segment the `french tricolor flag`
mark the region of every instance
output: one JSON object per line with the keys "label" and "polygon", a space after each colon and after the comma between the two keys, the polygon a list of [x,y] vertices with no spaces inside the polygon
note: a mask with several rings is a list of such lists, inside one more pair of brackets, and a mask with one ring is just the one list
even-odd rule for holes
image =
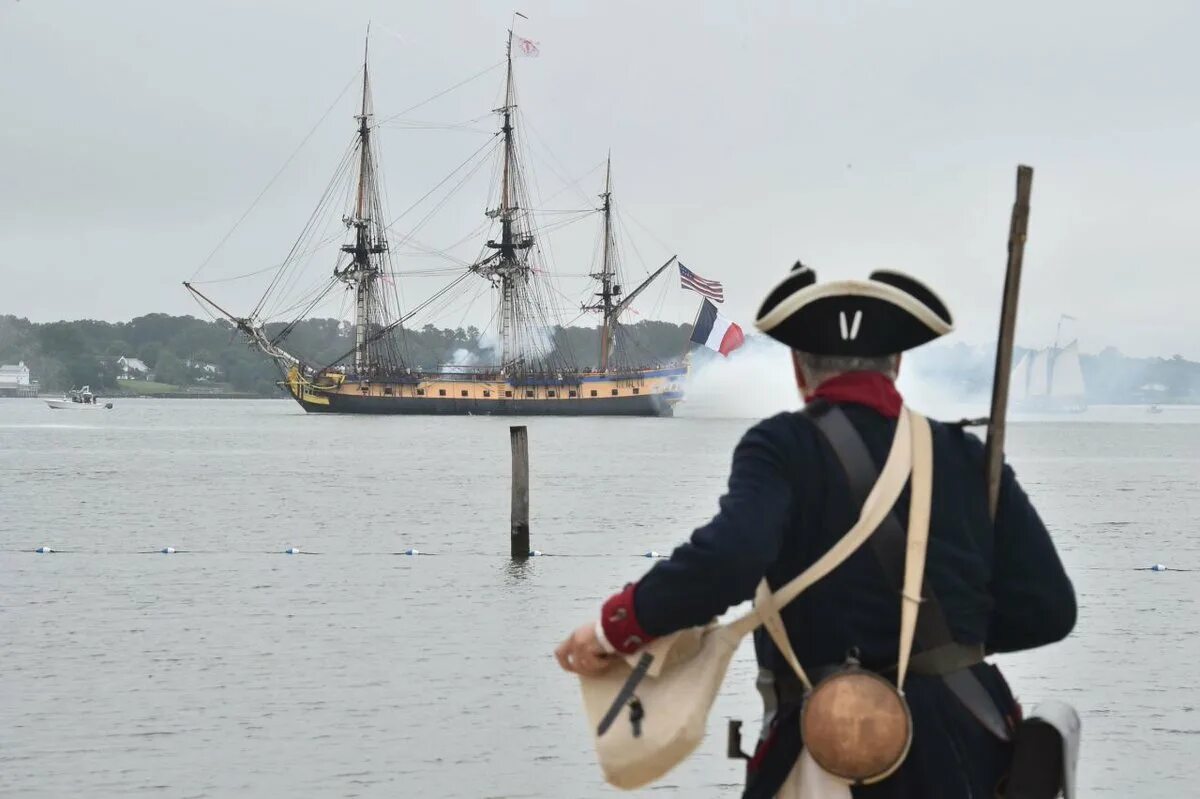
{"label": "french tricolor flag", "polygon": [[691,341],[718,352],[725,356],[742,345],[745,339],[740,326],[719,314],[715,305],[706,299],[701,308],[691,336]]}

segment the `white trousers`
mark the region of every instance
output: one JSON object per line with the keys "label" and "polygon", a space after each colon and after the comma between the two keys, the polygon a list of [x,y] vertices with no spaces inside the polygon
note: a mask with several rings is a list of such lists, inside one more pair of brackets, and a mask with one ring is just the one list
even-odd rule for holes
{"label": "white trousers", "polygon": [[801,754],[784,784],[776,795],[777,799],[851,799],[850,787],[819,767],[805,749]]}

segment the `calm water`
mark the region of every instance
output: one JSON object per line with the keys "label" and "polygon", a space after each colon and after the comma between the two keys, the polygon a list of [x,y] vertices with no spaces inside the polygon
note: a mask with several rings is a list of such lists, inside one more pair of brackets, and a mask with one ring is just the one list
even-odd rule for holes
{"label": "calm water", "polygon": [[[600,599],[648,566],[641,553],[669,548],[713,512],[744,419],[531,420],[533,544],[552,556],[508,564],[508,420],[305,416],[292,402],[122,400],[110,413],[50,411],[37,401],[7,400],[0,403],[0,790],[3,796],[612,797],[594,766],[574,682],[557,671],[550,650],[576,623],[594,616]],[[1170,409],[1152,418],[1139,409],[1099,409],[1069,422],[1017,424],[1010,432],[1011,459],[1053,530],[1081,598],[1080,623],[1068,643],[1001,661],[1023,701],[1053,696],[1073,701],[1084,715],[1082,796],[1156,797],[1193,795],[1200,780],[1200,694],[1194,683],[1200,652],[1200,571],[1153,573],[1134,569],[1156,562],[1200,570],[1200,409]],[[751,652],[739,653],[702,750],[648,796],[736,796],[741,768],[723,757],[725,717],[756,718]],[[413,546],[430,556],[394,555]],[[316,554],[284,555],[291,546]],[[62,553],[33,554],[43,544]]]}

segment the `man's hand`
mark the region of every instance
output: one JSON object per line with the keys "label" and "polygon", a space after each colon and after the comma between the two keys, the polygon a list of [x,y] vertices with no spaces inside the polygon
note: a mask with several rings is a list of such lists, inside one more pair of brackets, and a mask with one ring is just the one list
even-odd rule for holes
{"label": "man's hand", "polygon": [[612,664],[612,658],[604,649],[596,636],[595,623],[588,623],[579,627],[554,651],[561,669],[583,675],[595,675],[604,672]]}

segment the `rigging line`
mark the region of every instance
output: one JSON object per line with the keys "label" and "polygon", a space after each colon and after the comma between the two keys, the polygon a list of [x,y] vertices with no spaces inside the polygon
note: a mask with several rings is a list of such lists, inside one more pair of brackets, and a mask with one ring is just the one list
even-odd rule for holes
{"label": "rigging line", "polygon": [[279,169],[272,177],[230,229],[197,268],[191,280],[203,270],[257,205],[295,158],[329,115],[340,102],[352,84],[356,81],[361,70],[356,69],[354,73],[333,102],[326,110]]}
{"label": "rigging line", "polygon": [[523,127],[532,134],[529,138],[540,146],[550,159],[545,163],[564,185],[564,189],[574,187],[579,193],[580,198],[586,203],[591,199],[578,185],[578,180],[573,182],[569,181],[558,172],[551,161],[556,162],[564,171],[569,173],[564,164],[557,157],[541,137],[534,125],[522,116]]}
{"label": "rigging line", "polygon": [[[309,309],[319,302],[338,285],[339,281],[332,278],[326,285],[316,287],[293,305],[279,310],[272,318],[276,321],[282,321],[291,318],[286,324],[294,324],[300,320]],[[293,317],[293,312],[307,304],[308,308]]]}
{"label": "rigging line", "polygon": [[[472,273],[465,272],[408,313],[366,337],[364,345],[376,341],[402,325],[426,307],[459,284]],[[336,364],[355,352],[357,348],[356,346],[333,361],[330,365]]]}
{"label": "rigging line", "polygon": [[461,317],[456,329],[460,330],[462,329],[467,317],[474,305],[485,290],[485,286],[478,284],[477,289],[473,297],[471,297]]}
{"label": "rigging line", "polygon": [[445,184],[479,155],[490,146],[495,146],[495,140],[500,134],[493,134],[493,141],[487,142],[473,152],[461,163],[436,185],[399,215],[381,229],[386,233],[394,225]]}
{"label": "rigging line", "polygon": [[293,265],[298,253],[303,252],[307,243],[315,233],[317,220],[322,216],[323,210],[331,201],[332,193],[347,171],[354,156],[357,152],[357,146],[351,144],[343,155],[323,193],[316,207],[305,224],[304,228],[289,250],[277,273],[249,316],[253,316],[261,311],[288,269]]}
{"label": "rigging line", "polygon": [[291,320],[293,311],[309,302],[311,298],[327,290],[330,285],[337,286],[340,282],[336,277],[328,277],[325,282],[318,284],[296,297],[294,303],[286,307],[282,307],[282,302],[271,308],[269,313],[264,313],[257,317],[264,323],[272,321],[283,322]]}
{"label": "rigging line", "polygon": [[[460,127],[472,125],[480,122],[491,117],[494,113],[490,111],[473,118],[464,120],[457,122],[440,122],[432,120],[407,120],[395,122],[395,125],[400,127],[408,125],[422,125],[456,127]],[[378,123],[373,127],[378,127],[383,123]]]}
{"label": "rigging line", "polygon": [[636,244],[636,242],[632,236],[628,235],[627,229],[623,220],[623,214],[616,214],[617,226],[622,242],[628,242],[630,247],[632,248],[642,268],[644,274],[648,276],[651,271],[647,265],[645,260]]}
{"label": "rigging line", "polygon": [[493,129],[476,128],[460,126],[448,126],[428,125],[418,126],[414,125],[395,128],[388,127],[389,129],[410,132],[463,132],[481,135],[494,135]]}
{"label": "rigging line", "polygon": [[653,231],[638,220],[636,216],[622,208],[622,215],[627,216],[645,232],[667,251],[672,251],[672,248],[656,235]]}
{"label": "rigging line", "polygon": [[587,214],[593,214],[600,213],[599,209],[592,208],[584,209],[547,209],[532,208],[528,209],[531,213],[543,215]]}
{"label": "rigging line", "polygon": [[[583,181],[591,176],[606,165],[606,161],[602,160],[584,173],[560,188],[542,201],[547,202],[556,198],[564,192],[572,188],[577,188],[585,201],[592,199],[586,195],[580,185]],[[597,212],[600,210],[594,207],[589,209]]]}
{"label": "rigging line", "polygon": [[[539,236],[538,252],[544,256],[544,266],[548,268],[549,274],[542,279],[534,280],[530,288],[532,296],[526,298],[532,307],[534,312],[529,315],[538,317],[546,327],[546,311],[541,306],[545,301],[540,288],[543,283],[556,290],[555,260],[552,240],[547,236]],[[533,158],[526,137],[522,136],[518,141],[518,147],[515,156],[517,164],[516,180],[517,190],[524,199],[523,205],[532,205],[528,201],[531,196],[528,175],[532,174],[534,188],[542,205],[547,201],[542,198],[540,185],[537,180],[537,174],[525,166]],[[538,231],[537,219],[527,207],[525,216],[531,235]],[[521,124],[525,125],[525,116],[521,113],[519,120]],[[562,323],[556,317],[555,322]]]}
{"label": "rigging line", "polygon": [[[349,202],[352,165],[358,158],[359,146],[351,145],[328,186],[320,201],[286,259],[285,266],[271,283],[254,313],[262,310],[269,295],[275,294],[277,307],[295,287],[307,266],[311,263],[321,248],[311,246],[319,232],[327,231],[334,223],[332,219],[326,216],[335,202],[337,185],[342,184],[346,187],[343,198],[344,204]],[[325,218],[324,230],[320,229],[320,221]],[[339,252],[334,261],[344,258],[343,254]],[[276,292],[282,283],[282,289]],[[345,236],[344,232],[337,237]]]}
{"label": "rigging line", "polygon": [[380,273],[390,278],[399,277],[420,277],[456,273],[460,271],[460,267],[445,267],[441,268],[433,268],[422,270],[387,270]]}
{"label": "rigging line", "polygon": [[571,226],[588,218],[592,215],[592,211],[584,214],[579,214],[573,217],[554,221],[541,226],[531,227],[530,232],[539,237],[550,232]]}
{"label": "rigging line", "polygon": [[278,269],[283,264],[274,264],[249,273],[230,277],[201,281],[193,280],[188,282],[198,285],[208,285],[229,282],[243,279],[255,276]]}
{"label": "rigging line", "polygon": [[506,60],[501,60],[483,70],[478,73],[455,84],[446,89],[439,92],[426,99],[395,114],[380,120],[378,124],[388,123],[398,119],[406,114],[431,102],[450,92],[479,78],[485,75],[506,63]]}
{"label": "rigging line", "polygon": [[[476,238],[484,233],[487,227],[491,224],[491,220],[485,218],[484,222],[479,225],[462,238],[447,247],[441,249],[439,252],[444,254],[453,260],[458,261],[457,257],[450,255],[450,252],[468,241]],[[471,262],[461,261],[465,265],[470,265]]]}
{"label": "rigging line", "polygon": [[453,254],[449,251],[463,242],[459,241],[447,248],[438,248],[411,237],[409,237],[398,243],[416,252],[393,252],[389,249],[389,255],[411,258],[428,257],[438,257],[464,267],[470,266],[472,262],[463,259]]}
{"label": "rigging line", "polygon": [[408,241],[431,220],[470,179],[486,164],[488,159],[480,160],[472,169],[465,173],[456,185],[429,210],[423,218],[403,236],[396,242],[401,246],[406,246]]}

